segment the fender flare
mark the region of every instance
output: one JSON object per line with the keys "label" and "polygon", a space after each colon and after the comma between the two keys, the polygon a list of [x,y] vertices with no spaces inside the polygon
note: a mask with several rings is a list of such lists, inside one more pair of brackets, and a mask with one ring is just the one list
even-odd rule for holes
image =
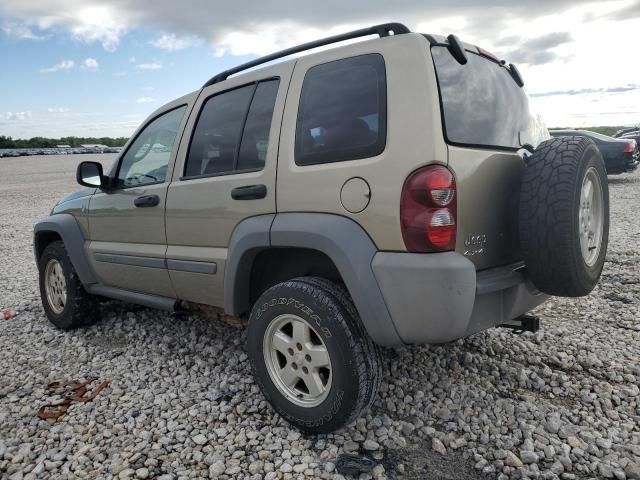
{"label": "fender flare", "polygon": [[246,312],[250,307],[250,279],[253,262],[258,252],[270,248],[270,229],[276,214],[267,214],[248,218],[237,224],[230,238],[228,249],[228,255],[225,263],[224,276],[223,299],[225,312],[230,315],[239,315]]}
{"label": "fender flare", "polygon": [[69,255],[71,261],[83,285],[97,283],[97,280],[87,260],[85,253],[85,239],[81,229],[77,221],[73,215],[62,213],[50,216],[43,219],[36,223],[34,227],[34,253],[37,263],[39,260],[39,254],[43,249],[40,244],[42,238],[46,233],[53,232],[59,235],[62,240]]}
{"label": "fender flare", "polygon": [[282,213],[249,218],[237,225],[229,244],[229,255],[225,269],[224,294],[224,306],[227,313],[237,315],[246,311],[249,304],[249,281],[253,260],[260,251],[269,248],[285,247],[302,248],[320,251],[332,260],[340,274],[368,333],[375,342],[384,346],[398,346],[403,344],[392,320],[372,268],[372,261],[378,249],[361,226],[353,220],[339,215],[316,213]]}

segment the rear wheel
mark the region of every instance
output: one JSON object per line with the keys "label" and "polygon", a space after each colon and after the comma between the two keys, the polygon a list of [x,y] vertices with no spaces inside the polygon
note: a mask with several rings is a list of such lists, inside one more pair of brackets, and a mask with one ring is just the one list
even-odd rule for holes
{"label": "rear wheel", "polygon": [[276,285],[262,294],[252,309],[248,331],[248,349],[255,376],[265,396],[278,413],[299,429],[309,433],[325,433],[334,431],[350,423],[372,402],[380,380],[380,362],[377,348],[363,330],[354,308],[347,305],[348,299],[338,297],[339,287],[325,280],[301,278]]}
{"label": "rear wheel", "polygon": [[98,304],[97,299],[86,292],[79,279],[62,241],[55,241],[46,246],[38,264],[39,270],[39,283],[42,303],[48,319],[58,328],[67,330],[95,323],[99,318]]}
{"label": "rear wheel", "polygon": [[609,202],[607,176],[603,160],[598,148],[590,139],[578,136],[554,138],[542,143],[528,159],[522,182],[519,217],[521,245],[529,277],[540,291],[553,295],[574,297],[587,295],[597,284],[603,268],[608,242],[609,220]]}

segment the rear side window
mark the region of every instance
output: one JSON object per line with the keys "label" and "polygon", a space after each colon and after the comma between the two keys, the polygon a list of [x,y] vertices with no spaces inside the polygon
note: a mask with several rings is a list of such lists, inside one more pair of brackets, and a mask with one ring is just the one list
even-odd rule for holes
{"label": "rear side window", "polygon": [[384,59],[380,54],[368,54],[330,62],[310,68],[304,78],[297,120],[295,146],[295,160],[297,165],[310,165],[366,158],[381,154],[385,147],[387,114],[386,109],[386,79]]}
{"label": "rear side window", "polygon": [[249,170],[262,168],[264,166],[267,152],[268,141],[275,102],[278,90],[279,83],[276,79],[271,81],[263,82],[258,84],[249,110],[244,128],[238,157],[237,170]]}
{"label": "rear side window", "polygon": [[259,170],[264,167],[268,145],[268,140],[279,81],[275,79],[245,86],[218,94],[208,99],[203,106],[195,126],[187,156],[184,177],[212,176],[237,172]]}
{"label": "rear side window", "polygon": [[477,54],[467,51],[468,63],[464,65],[459,64],[445,46],[434,46],[431,51],[437,74],[443,113],[445,133],[448,142],[462,145],[520,149],[520,132],[529,132],[532,128],[533,118],[529,110],[528,99],[523,89],[519,87],[505,68],[496,63]]}

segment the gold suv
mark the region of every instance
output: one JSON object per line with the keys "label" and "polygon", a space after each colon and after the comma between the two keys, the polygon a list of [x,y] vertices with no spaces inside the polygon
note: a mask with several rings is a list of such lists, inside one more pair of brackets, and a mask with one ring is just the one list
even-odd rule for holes
{"label": "gold suv", "polygon": [[[380,347],[447,342],[505,323],[525,330],[538,328],[534,318],[524,315],[551,295],[577,296],[589,293],[600,277],[607,245],[609,219],[606,175],[600,153],[591,141],[581,137],[550,138],[542,120],[532,111],[517,67],[457,38],[415,33],[396,23],[375,26],[291,48],[218,74],[197,91],[171,102],[154,112],[134,134],[107,174],[97,162],[81,162],[76,179],[86,188],[63,199],[35,228],[34,244],[44,310],[56,327],[68,329],[97,320],[96,295],[168,310],[178,309],[189,303],[218,307],[224,314],[248,318],[248,351],[256,377],[266,398],[282,416],[305,432],[331,432],[354,420],[373,401],[381,379]],[[377,37],[271,63],[297,53],[358,38]]]}

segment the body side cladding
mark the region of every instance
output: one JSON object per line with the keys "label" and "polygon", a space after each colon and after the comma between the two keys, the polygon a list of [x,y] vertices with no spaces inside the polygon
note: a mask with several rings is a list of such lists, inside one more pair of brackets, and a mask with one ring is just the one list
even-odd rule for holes
{"label": "body side cladding", "polygon": [[240,315],[250,310],[250,278],[253,262],[258,253],[269,248],[287,247],[314,250],[321,252],[334,262],[351,296],[368,333],[375,342],[384,346],[399,346],[403,344],[393,324],[371,266],[377,247],[362,228],[354,221],[340,215],[316,213],[282,213],[275,215],[263,215],[249,218],[239,223],[232,235],[229,245],[229,255],[225,269],[224,292],[224,309],[228,315]]}
{"label": "body side cladding", "polygon": [[59,235],[63,242],[73,265],[83,285],[87,285],[97,283],[97,280],[87,260],[84,247],[85,239],[81,229],[74,215],[61,213],[47,217],[39,221],[34,227],[34,252],[37,262],[46,245],[41,245],[41,241],[49,232],[54,232]]}
{"label": "body side cladding", "polygon": [[329,257],[335,264],[352,298],[367,332],[376,343],[383,346],[398,346],[403,344],[391,318],[372,268],[372,261],[378,249],[364,230],[355,221],[339,215],[316,213],[283,213],[276,215],[271,228],[271,247],[298,247],[320,251]]}
{"label": "body side cladding", "polygon": [[250,308],[250,279],[253,262],[259,252],[270,247],[270,229],[276,214],[266,214],[248,218],[238,223],[231,236],[228,247],[228,256],[224,271],[224,309],[227,314],[236,316],[247,312]]}
{"label": "body side cladding", "polygon": [[136,256],[99,252],[93,254],[94,261],[101,262],[110,263],[149,268],[157,268],[183,272],[209,274],[216,274],[218,265],[214,262],[209,262],[173,259],[169,258]]}

